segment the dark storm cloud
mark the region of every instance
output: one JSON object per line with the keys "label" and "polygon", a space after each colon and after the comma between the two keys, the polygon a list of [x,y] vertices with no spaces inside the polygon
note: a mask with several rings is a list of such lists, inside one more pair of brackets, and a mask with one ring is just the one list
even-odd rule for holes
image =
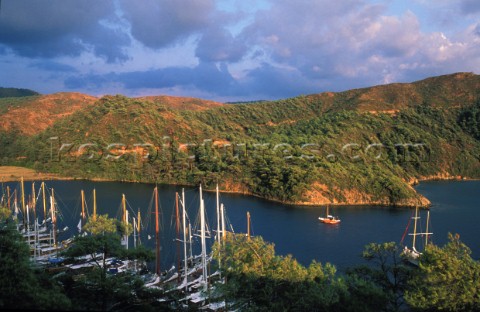
{"label": "dark storm cloud", "polygon": [[203,61],[214,62],[235,62],[240,60],[248,50],[244,38],[233,37],[231,33],[225,29],[218,27],[213,27],[207,30],[206,30],[198,43],[195,55]]}
{"label": "dark storm cloud", "polygon": [[66,87],[71,89],[86,88],[97,88],[101,89],[103,85],[112,84],[121,84],[127,89],[159,89],[175,87],[193,87],[197,89],[217,94],[229,94],[234,86],[235,82],[225,66],[217,66],[212,63],[202,63],[197,66],[192,68],[186,67],[170,67],[145,71],[136,71],[124,73],[110,73],[103,75],[90,74],[92,75],[74,76],[68,78],[65,82]]}
{"label": "dark storm cloud", "polygon": [[200,34],[203,29],[212,23],[212,15],[215,9],[215,1],[211,0],[145,0],[139,1],[121,0],[121,7],[126,18],[130,23],[132,36],[146,46],[153,48],[162,48],[173,44],[194,34]]}
{"label": "dark storm cloud", "polygon": [[77,72],[77,69],[72,66],[65,64],[53,61],[47,60],[45,61],[37,62],[30,64],[30,67],[35,68],[41,69],[46,71],[68,73]]}
{"label": "dark storm cloud", "polygon": [[86,51],[90,50],[110,62],[127,59],[126,55],[121,48],[129,44],[129,37],[117,29],[107,26],[108,23],[113,24],[117,22],[114,12],[115,8],[112,1],[78,0],[11,0],[2,2],[2,14],[0,20],[0,44],[8,48],[18,55],[29,57],[77,56]]}

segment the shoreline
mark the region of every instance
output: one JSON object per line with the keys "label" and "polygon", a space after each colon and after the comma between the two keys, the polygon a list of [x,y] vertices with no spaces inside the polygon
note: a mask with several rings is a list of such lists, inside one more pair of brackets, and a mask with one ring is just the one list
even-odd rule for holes
{"label": "shoreline", "polygon": [[[51,180],[60,181],[69,181],[82,180],[96,182],[111,182],[134,183],[146,183],[155,184],[151,182],[147,182],[124,180],[118,180],[102,178],[87,178],[67,177],[56,174],[39,172],[33,169],[23,167],[9,166],[0,166],[0,183],[9,182],[18,182],[23,177],[23,181]],[[389,204],[376,202],[368,203],[325,203],[291,202],[287,202],[276,199],[266,198],[244,190],[218,190],[222,193],[244,195],[251,196],[272,202],[293,206],[306,207],[323,206],[327,205],[339,207],[346,206],[356,206],[360,207],[369,206],[380,206],[404,208],[412,208],[416,206],[412,205]],[[406,182],[412,186],[418,185],[420,182],[439,181],[480,181],[480,178],[472,178],[439,174],[431,176],[412,179],[413,180]],[[190,185],[166,183],[160,183],[166,185],[189,186],[193,186],[195,185]],[[215,189],[203,189],[207,192],[215,192]]]}

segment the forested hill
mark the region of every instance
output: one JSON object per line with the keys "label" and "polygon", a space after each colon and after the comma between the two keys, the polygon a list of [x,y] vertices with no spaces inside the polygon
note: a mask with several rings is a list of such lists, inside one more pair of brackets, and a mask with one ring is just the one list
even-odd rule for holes
{"label": "forested hill", "polygon": [[27,89],[12,88],[8,88],[0,87],[0,98],[15,97],[21,97],[28,96],[39,95],[39,93],[35,91]]}
{"label": "forested hill", "polygon": [[[195,185],[201,183],[212,189],[217,182],[223,190],[247,193],[282,202],[320,205],[328,203],[341,204],[427,205],[429,201],[417,194],[410,184],[419,179],[444,178],[480,178],[480,76],[469,73],[456,74],[435,77],[412,83],[384,85],[335,93],[322,93],[275,101],[229,105],[196,99],[163,97],[129,98],[119,95],[93,99],[88,105],[64,104],[71,108],[65,116],[58,114],[45,127],[31,131],[18,120],[7,127],[0,127],[1,164],[20,165],[80,178],[95,178]],[[1,120],[13,120],[10,116],[17,108],[1,109],[9,105],[0,101]],[[36,112],[41,111],[42,106],[34,106]]]}

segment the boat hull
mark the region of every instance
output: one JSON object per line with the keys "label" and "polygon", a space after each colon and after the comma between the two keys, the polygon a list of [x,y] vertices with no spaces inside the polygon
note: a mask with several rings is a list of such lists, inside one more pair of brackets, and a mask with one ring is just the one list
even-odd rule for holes
{"label": "boat hull", "polygon": [[325,218],[319,217],[320,222],[327,224],[337,224],[341,222],[341,220],[339,219],[335,219]]}

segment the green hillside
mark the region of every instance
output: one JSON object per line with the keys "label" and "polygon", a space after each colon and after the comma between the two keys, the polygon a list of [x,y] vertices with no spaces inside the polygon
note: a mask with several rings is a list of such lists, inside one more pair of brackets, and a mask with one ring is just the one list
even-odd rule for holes
{"label": "green hillside", "polygon": [[19,165],[80,178],[104,178],[108,179],[194,185],[201,183],[211,189],[218,183],[223,190],[252,194],[273,200],[290,203],[322,205],[327,203],[344,204],[427,205],[429,201],[417,194],[410,184],[420,179],[443,178],[480,178],[480,77],[467,72],[431,78],[410,84],[394,84],[334,93],[323,93],[275,101],[246,104],[222,105],[195,111],[175,108],[159,101],[129,98],[120,95],[103,97],[95,103],[57,120],[51,126],[36,134],[28,136],[5,130],[0,131],[0,164]]}
{"label": "green hillside", "polygon": [[13,88],[6,88],[0,87],[0,98],[15,97],[22,97],[29,96],[38,95],[40,94],[35,91],[27,89]]}

